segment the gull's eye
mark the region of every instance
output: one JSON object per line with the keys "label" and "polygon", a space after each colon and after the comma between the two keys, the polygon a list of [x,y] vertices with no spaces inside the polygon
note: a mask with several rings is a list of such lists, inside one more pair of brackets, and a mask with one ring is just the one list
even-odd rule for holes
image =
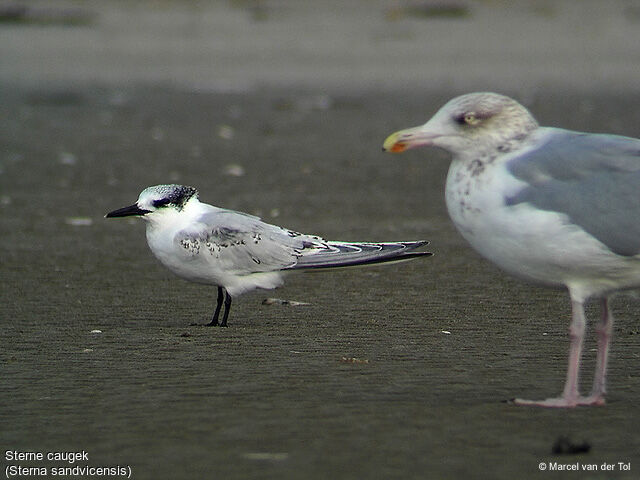
{"label": "gull's eye", "polygon": [[480,120],[476,115],[474,112],[469,112],[464,115],[464,122],[468,125],[474,125],[479,124]]}
{"label": "gull's eye", "polygon": [[456,122],[461,125],[471,125],[469,126],[477,125],[480,121],[475,112],[466,112],[455,117]]}

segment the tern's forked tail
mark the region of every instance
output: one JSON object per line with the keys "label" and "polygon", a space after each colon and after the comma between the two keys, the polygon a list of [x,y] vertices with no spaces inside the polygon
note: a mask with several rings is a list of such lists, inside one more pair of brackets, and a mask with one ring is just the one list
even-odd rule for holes
{"label": "tern's forked tail", "polygon": [[426,241],[394,242],[377,243],[363,242],[349,242],[327,241],[322,248],[314,248],[303,252],[296,263],[288,269],[313,269],[342,267],[402,261],[409,260],[414,258],[431,256],[432,252],[420,251],[416,250],[430,243]]}

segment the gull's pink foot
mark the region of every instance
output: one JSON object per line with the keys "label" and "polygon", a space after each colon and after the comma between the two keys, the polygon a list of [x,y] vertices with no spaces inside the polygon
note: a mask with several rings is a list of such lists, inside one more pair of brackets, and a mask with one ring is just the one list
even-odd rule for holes
{"label": "gull's pink foot", "polygon": [[593,394],[586,397],[580,397],[578,404],[582,406],[604,406],[606,403],[604,396],[600,394],[596,395]]}
{"label": "gull's pink foot", "polygon": [[534,406],[552,408],[570,408],[575,407],[579,404],[578,402],[579,398],[569,398],[559,397],[557,398],[551,398],[544,400],[538,401],[521,399],[517,398],[513,399],[513,404],[521,406]]}
{"label": "gull's pink foot", "polygon": [[519,406],[533,406],[551,408],[572,408],[578,406],[605,406],[605,398],[601,395],[592,395],[587,397],[580,396],[564,398],[566,397],[551,398],[539,401],[528,400],[516,398],[512,400],[512,403]]}

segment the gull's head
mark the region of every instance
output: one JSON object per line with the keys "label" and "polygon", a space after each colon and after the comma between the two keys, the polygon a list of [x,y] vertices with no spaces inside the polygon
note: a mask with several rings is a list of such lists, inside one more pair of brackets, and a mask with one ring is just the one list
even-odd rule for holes
{"label": "gull's head", "polygon": [[194,187],[179,185],[171,184],[173,185],[161,185],[149,187],[141,192],[136,203],[110,212],[105,215],[106,218],[133,216],[140,216],[146,220],[165,214],[179,212],[183,210],[190,200],[197,200],[198,192]]}
{"label": "gull's head", "polygon": [[397,153],[420,146],[431,146],[443,148],[454,155],[462,154],[470,150],[498,148],[507,142],[521,140],[539,126],[527,109],[511,98],[501,95],[488,93],[471,93],[454,98],[447,103],[424,125],[395,132],[386,139],[383,146],[384,151]]}

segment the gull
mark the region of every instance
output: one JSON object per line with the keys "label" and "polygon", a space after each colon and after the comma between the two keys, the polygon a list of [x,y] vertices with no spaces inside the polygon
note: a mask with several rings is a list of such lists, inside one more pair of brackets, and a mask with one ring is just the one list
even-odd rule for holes
{"label": "gull", "polygon": [[[429,252],[415,251],[429,242],[423,241],[377,243],[327,241],[317,236],[303,234],[264,222],[256,216],[216,207],[199,201],[197,190],[193,187],[173,184],[148,187],[141,192],[135,204],[106,213],[106,218],[138,216],[146,221],[146,238],[151,251],[162,264],[177,275],[189,281],[218,286],[217,305],[209,326],[226,326],[233,297],[257,288],[274,289],[283,283],[283,272],[298,269],[315,269],[361,265],[405,260],[433,255]],[[218,323],[223,302],[225,307],[222,321]]]}
{"label": "gull", "polygon": [[[540,401],[514,399],[515,404],[554,407],[573,407],[579,405],[605,405],[605,380],[613,319],[609,304],[611,296],[617,292],[640,287],[640,140],[616,135],[584,133],[540,126],[528,110],[511,98],[493,93],[470,93],[450,100],[426,124],[394,133],[385,140],[383,150],[397,153],[420,145],[438,147],[450,152],[452,159],[446,182],[445,195],[448,212],[459,232],[480,254],[509,273],[528,281],[552,287],[567,288],[571,300],[572,312],[569,330],[570,348],[565,386],[561,396]],[[578,381],[586,323],[584,305],[589,298],[599,299],[602,309],[602,318],[596,329],[598,340],[593,388],[588,396],[580,396]]]}

